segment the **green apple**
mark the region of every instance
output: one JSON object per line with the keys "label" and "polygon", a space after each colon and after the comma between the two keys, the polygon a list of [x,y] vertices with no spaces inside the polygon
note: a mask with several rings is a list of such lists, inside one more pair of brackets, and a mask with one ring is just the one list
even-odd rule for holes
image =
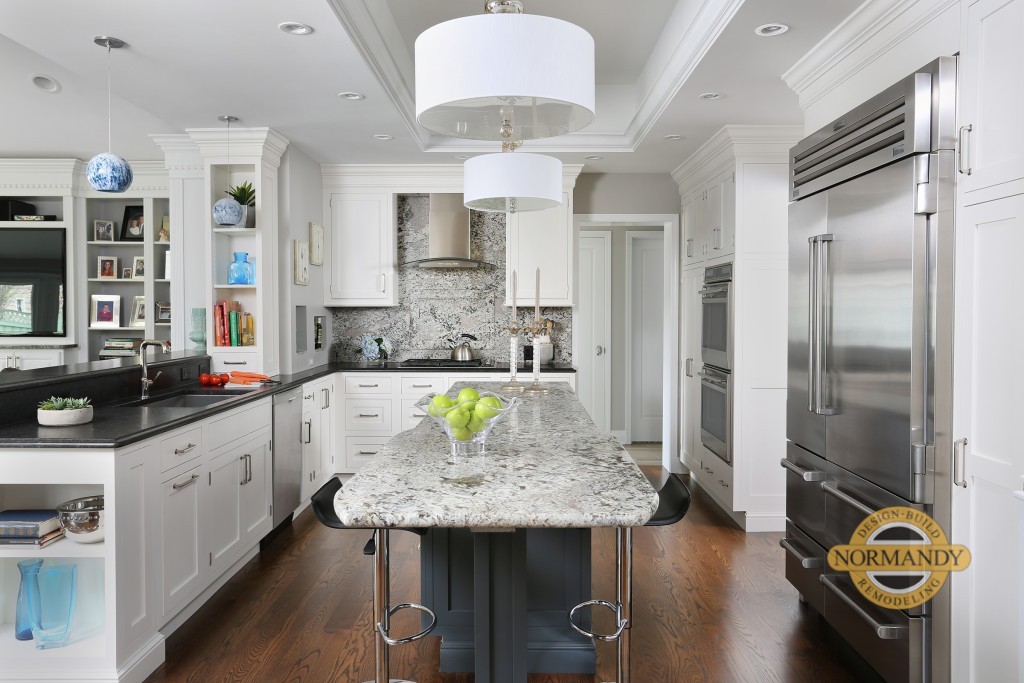
{"label": "green apple", "polygon": [[468,441],[473,438],[473,433],[468,428],[463,427],[452,430],[452,435],[456,440],[463,441]]}
{"label": "green apple", "polygon": [[485,421],[478,416],[474,414],[468,422],[467,427],[471,432],[476,433],[483,431],[486,425]]}
{"label": "green apple", "polygon": [[479,401],[480,396],[477,390],[468,387],[462,389],[459,393],[457,399],[458,403],[468,402],[472,401],[473,402]]}
{"label": "green apple", "polygon": [[502,402],[498,397],[494,396],[485,396],[479,400],[482,403],[493,408],[500,409],[502,408]]}
{"label": "green apple", "polygon": [[493,397],[484,397],[481,401],[477,403],[474,412],[474,418],[482,420],[488,420],[498,416],[498,411],[486,400]]}
{"label": "green apple", "polygon": [[429,414],[436,417],[442,417],[453,404],[452,400],[445,395],[440,394],[434,396],[430,403],[428,410]]}
{"label": "green apple", "polygon": [[459,408],[448,412],[445,419],[450,427],[456,430],[466,427],[471,418],[470,412],[461,408]]}

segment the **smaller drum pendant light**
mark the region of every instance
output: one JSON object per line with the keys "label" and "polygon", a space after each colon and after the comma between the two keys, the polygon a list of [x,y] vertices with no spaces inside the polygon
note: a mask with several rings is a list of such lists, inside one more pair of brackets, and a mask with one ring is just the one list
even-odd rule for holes
{"label": "smaller drum pendant light", "polygon": [[94,189],[103,192],[120,193],[126,191],[131,185],[133,178],[133,172],[127,161],[112,152],[110,50],[125,47],[125,42],[117,38],[106,36],[96,36],[93,41],[98,45],[107,49],[108,103],[108,151],[94,156],[88,163],[86,171],[87,180]]}
{"label": "smaller drum pendant light", "polygon": [[[221,226],[237,226],[245,221],[245,215],[242,205],[232,196],[228,196],[214,203],[212,211],[215,222]],[[227,123],[227,166],[230,166],[230,124],[239,120],[235,115],[220,115],[217,120]]]}
{"label": "smaller drum pendant light", "polygon": [[464,165],[464,205],[477,211],[514,213],[555,208],[562,204],[562,164],[559,159],[544,155],[528,153],[494,153],[475,157],[466,161]]}

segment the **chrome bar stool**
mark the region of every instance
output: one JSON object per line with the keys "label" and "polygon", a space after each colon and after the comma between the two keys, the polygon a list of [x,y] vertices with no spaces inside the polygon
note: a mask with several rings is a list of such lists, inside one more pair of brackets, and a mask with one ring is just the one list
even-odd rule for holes
{"label": "chrome bar stool", "polygon": [[[619,526],[616,530],[616,601],[592,600],[582,602],[570,610],[568,617],[570,625],[579,633],[595,641],[617,641],[616,683],[630,683],[630,632],[632,624],[632,528]],[[674,524],[683,518],[688,509],[691,500],[689,491],[677,475],[671,473],[658,492],[659,502],[657,511],[644,526],[662,526]],[[605,607],[615,614],[615,632],[608,634],[600,634],[587,630],[576,624],[574,617],[578,611],[593,606]]]}
{"label": "chrome bar stool", "polygon": [[[436,627],[437,619],[433,611],[425,606],[415,603],[402,603],[391,607],[390,602],[390,587],[389,528],[378,528],[373,530],[373,536],[363,548],[363,554],[374,556],[374,578],[373,611],[375,622],[375,683],[411,683],[406,681],[393,681],[390,676],[389,647],[413,642],[426,636]],[[322,486],[311,498],[311,505],[319,521],[329,527],[339,529],[350,529],[340,521],[334,507],[334,497],[343,484],[338,477],[334,477]],[[399,611],[407,608],[421,611],[430,616],[430,623],[421,631],[411,636],[394,638],[390,634],[391,618]],[[410,528],[402,529],[422,536],[426,533],[426,529]]]}

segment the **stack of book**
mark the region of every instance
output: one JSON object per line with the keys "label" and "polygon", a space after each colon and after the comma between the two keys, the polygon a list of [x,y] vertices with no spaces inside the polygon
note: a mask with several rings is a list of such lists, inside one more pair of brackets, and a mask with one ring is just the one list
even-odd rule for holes
{"label": "stack of book", "polygon": [[64,530],[60,527],[57,512],[53,510],[8,510],[0,511],[0,546],[32,546],[36,548],[42,548],[58,540],[64,536]]}
{"label": "stack of book", "polygon": [[124,338],[107,338],[104,343],[104,346],[99,355],[100,359],[120,357],[123,356],[138,356],[142,339],[136,338],[122,337]]}
{"label": "stack of book", "polygon": [[216,346],[250,346],[255,343],[254,320],[252,314],[242,311],[240,302],[224,300],[214,305],[214,341]]}

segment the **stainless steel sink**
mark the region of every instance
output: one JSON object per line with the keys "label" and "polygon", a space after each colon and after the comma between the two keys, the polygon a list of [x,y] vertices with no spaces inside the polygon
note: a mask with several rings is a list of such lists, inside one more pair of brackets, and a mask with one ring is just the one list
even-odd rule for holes
{"label": "stainless steel sink", "polygon": [[221,390],[213,390],[181,393],[169,396],[157,396],[122,404],[123,407],[196,408],[205,407],[229,400],[241,395],[251,393],[251,391],[223,389]]}

